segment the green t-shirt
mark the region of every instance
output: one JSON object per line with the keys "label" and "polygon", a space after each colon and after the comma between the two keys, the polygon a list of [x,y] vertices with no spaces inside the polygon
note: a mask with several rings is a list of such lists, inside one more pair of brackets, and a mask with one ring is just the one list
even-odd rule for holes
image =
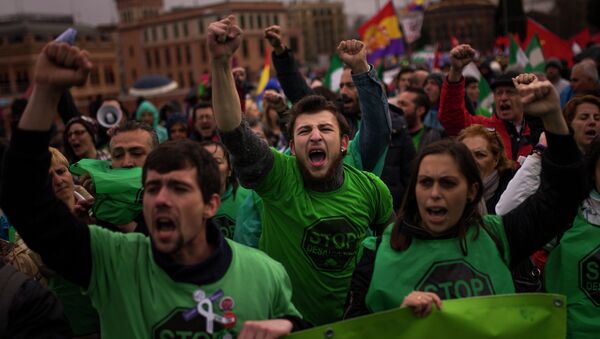
{"label": "green t-shirt", "polygon": [[567,338],[579,339],[598,338],[600,334],[600,226],[588,223],[580,211],[576,217],[571,228],[564,233],[558,246],[553,249],[548,258],[545,268],[545,285],[548,292],[567,295]]}
{"label": "green t-shirt", "polygon": [[[388,226],[377,251],[373,274],[366,298],[366,304],[372,313],[399,307],[403,300],[411,291],[418,290],[436,293],[442,299],[453,299],[476,296],[515,293],[511,274],[508,268],[509,258],[508,244],[501,218],[497,216],[485,216],[484,221],[499,240],[498,245],[486,230],[481,229],[477,238],[473,240],[476,231],[475,227],[470,227],[465,238],[466,242],[467,255],[462,255],[459,238],[432,240],[412,238],[410,246],[405,251],[397,251],[391,248],[390,238],[393,225]],[[373,239],[368,239],[363,243],[368,247],[373,244]],[[502,246],[505,256],[501,256],[498,246]]]}
{"label": "green t-shirt", "polygon": [[412,141],[415,148],[415,150],[419,150],[420,146],[420,141],[425,129],[425,127],[422,127],[420,130],[413,134],[411,136]]}
{"label": "green t-shirt", "polygon": [[[100,316],[102,336],[108,338],[198,338],[210,337],[205,333],[212,324],[214,337],[221,338],[228,333],[234,336],[239,332],[244,321],[272,319],[287,315],[300,316],[291,302],[290,281],[282,265],[269,258],[262,252],[226,240],[231,247],[232,257],[228,270],[222,278],[211,284],[199,286],[188,283],[176,282],[155,263],[149,238],[137,233],[124,234],[116,233],[90,225],[92,257],[92,271],[88,293]],[[204,316],[196,315],[186,321],[182,315],[193,311],[198,304],[195,300],[195,291],[206,297],[198,296],[204,311],[210,308],[215,316],[229,318],[231,311],[237,319],[233,328],[229,329],[217,321],[208,321]],[[211,312],[203,312],[210,317]]]}
{"label": "green t-shirt", "polygon": [[[259,244],[259,240],[262,232],[262,223],[261,216],[263,213],[263,205],[259,196],[253,192],[242,204],[239,208],[234,238],[235,241],[251,247],[258,248]],[[347,153],[343,160],[344,164],[351,166],[359,170],[363,170],[362,162],[358,146],[360,142],[360,131],[358,131],[354,139],[349,142]],[[375,175],[380,176],[384,166],[387,153],[387,147],[377,161],[372,171]],[[290,156],[290,150],[288,147],[283,153]]]}
{"label": "green t-shirt", "polygon": [[212,219],[217,225],[226,238],[233,239],[239,207],[240,207],[250,193],[251,191],[240,186],[237,188],[235,196],[233,193],[233,187],[229,184],[226,191],[221,197],[221,204],[216,214]]}
{"label": "green t-shirt", "polygon": [[73,332],[73,336],[84,336],[100,332],[100,322],[97,311],[93,307],[89,296],[84,294],[80,287],[70,282],[59,276],[48,279],[48,286],[57,296],[61,302],[66,317]]}
{"label": "green t-shirt", "polygon": [[354,258],[363,238],[369,234],[369,226],[386,224],[392,214],[392,200],[389,190],[379,178],[371,173],[360,171],[351,166],[344,165],[344,184],[338,189],[331,192],[317,192],[306,189],[295,157],[290,157],[275,151],[273,168],[256,189],[264,202],[262,225],[263,229],[259,247],[276,260],[282,263],[288,272],[295,292],[293,302],[309,322],[318,325],[336,321],[341,318],[352,272],[355,266]]}

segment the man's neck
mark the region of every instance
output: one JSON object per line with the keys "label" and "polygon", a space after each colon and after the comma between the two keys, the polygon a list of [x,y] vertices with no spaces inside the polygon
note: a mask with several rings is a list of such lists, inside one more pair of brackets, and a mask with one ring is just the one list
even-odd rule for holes
{"label": "man's neck", "polygon": [[[214,245],[208,242],[206,236],[206,232],[203,231],[192,241],[184,245],[185,246],[175,253],[174,252],[171,256],[174,262],[179,265],[186,266],[190,266],[199,264],[207,260],[211,256],[215,249]],[[202,228],[205,229],[206,226]]]}
{"label": "man's neck", "polygon": [[413,127],[409,127],[409,129],[408,130],[411,135],[417,134],[423,127],[424,126],[421,122],[420,124],[414,125]]}
{"label": "man's neck", "polygon": [[316,181],[311,179],[307,178],[308,174],[303,172],[303,178],[304,186],[308,189],[313,191],[322,192],[328,192],[333,191],[339,188],[343,185],[344,180],[343,165],[341,160],[334,168],[328,176],[323,180]]}

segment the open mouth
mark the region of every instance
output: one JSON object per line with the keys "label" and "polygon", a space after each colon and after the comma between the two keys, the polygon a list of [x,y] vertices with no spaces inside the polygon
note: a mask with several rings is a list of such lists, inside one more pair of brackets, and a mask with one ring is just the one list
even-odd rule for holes
{"label": "open mouth", "polygon": [[499,106],[499,110],[502,111],[509,111],[511,109],[511,105],[508,103],[501,103]]}
{"label": "open mouth", "polygon": [[326,155],[325,151],[319,149],[315,149],[310,151],[309,152],[309,156],[310,164],[315,167],[320,167],[324,165],[326,159]]}
{"label": "open mouth", "polygon": [[168,218],[158,218],[155,223],[156,227],[156,232],[159,237],[163,237],[168,236],[173,232],[175,231],[176,227],[175,223],[170,219]]}
{"label": "open mouth", "polygon": [[585,130],[585,135],[591,138],[595,138],[597,135],[598,134],[596,130],[587,130],[586,132]]}
{"label": "open mouth", "polygon": [[430,207],[426,209],[426,211],[430,219],[434,221],[439,221],[443,219],[444,219],[448,212],[447,208],[441,207]]}

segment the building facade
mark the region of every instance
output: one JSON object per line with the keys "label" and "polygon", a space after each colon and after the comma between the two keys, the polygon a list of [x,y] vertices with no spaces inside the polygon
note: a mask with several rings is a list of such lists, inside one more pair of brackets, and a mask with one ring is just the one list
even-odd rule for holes
{"label": "building facade", "polygon": [[340,41],[347,39],[346,26],[346,17],[344,13],[344,4],[341,2],[321,2],[296,2],[291,4],[289,8],[291,25],[294,27],[301,27],[304,44],[305,59],[309,62],[318,62],[320,58],[325,58],[328,62],[331,55],[336,52],[336,48]]}
{"label": "building facade", "polygon": [[427,7],[424,18],[424,28],[429,36],[431,41],[439,42],[441,50],[451,50],[451,38],[456,37],[459,42],[469,44],[479,51],[486,51],[491,50],[494,45],[495,34],[494,29],[494,18],[496,7],[490,0],[442,0]]}
{"label": "building facade", "polygon": [[74,24],[72,17],[68,16],[28,15],[19,15],[0,18],[0,99],[6,99],[11,100],[25,95],[33,81],[35,61],[43,46],[54,39],[70,26],[78,31],[76,46],[88,50],[91,55],[91,60],[94,66],[89,80],[84,86],[72,88],[71,92],[77,102],[86,102],[90,99],[99,95],[104,96],[117,96],[120,91],[119,66],[117,60],[114,27],[109,26],[94,28],[90,26]]}
{"label": "building facade", "polygon": [[120,21],[118,28],[120,53],[122,57],[123,79],[125,87],[129,87],[143,75],[156,74],[166,75],[177,82],[181,88],[187,88],[197,83],[202,75],[209,72],[209,55],[206,42],[208,24],[233,14],[244,33],[243,43],[234,57],[234,64],[247,68],[250,80],[255,80],[263,66],[265,49],[267,43],[263,36],[264,29],[272,25],[281,25],[284,32],[284,40],[295,52],[300,59],[304,58],[303,40],[301,30],[291,25],[288,10],[282,2],[226,2],[206,6],[177,9],[164,13],[159,10],[162,6],[162,0],[116,0]]}

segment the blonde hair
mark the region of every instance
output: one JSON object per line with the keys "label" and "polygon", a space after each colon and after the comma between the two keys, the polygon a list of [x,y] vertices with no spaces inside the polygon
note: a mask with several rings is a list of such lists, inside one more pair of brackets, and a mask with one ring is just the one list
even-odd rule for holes
{"label": "blonde hair", "polygon": [[57,149],[53,147],[49,147],[49,150],[51,154],[51,164],[52,166],[59,165],[64,165],[68,170],[69,166],[69,163],[65,156]]}
{"label": "blonde hair", "polygon": [[486,140],[493,155],[497,160],[496,170],[500,173],[513,168],[513,161],[507,158],[502,140],[495,130],[490,130],[483,126],[478,124],[477,124],[464,128],[458,136],[457,140],[461,142],[468,137],[480,136]]}

